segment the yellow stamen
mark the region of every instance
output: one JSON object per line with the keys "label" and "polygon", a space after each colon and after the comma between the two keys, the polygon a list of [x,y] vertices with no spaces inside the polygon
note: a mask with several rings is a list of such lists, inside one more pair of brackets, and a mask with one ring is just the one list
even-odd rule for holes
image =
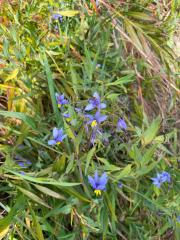
{"label": "yellow stamen", "polygon": [[97,121],[95,120],[93,120],[91,124],[92,128],[93,127],[97,126]]}
{"label": "yellow stamen", "polygon": [[58,104],[58,108],[62,107],[61,106],[61,104]]}
{"label": "yellow stamen", "polygon": [[94,190],[94,192],[96,195],[97,197],[98,195],[101,196],[101,190],[96,190],[98,189]]}
{"label": "yellow stamen", "polygon": [[59,145],[62,143],[60,142],[55,143],[58,145]]}

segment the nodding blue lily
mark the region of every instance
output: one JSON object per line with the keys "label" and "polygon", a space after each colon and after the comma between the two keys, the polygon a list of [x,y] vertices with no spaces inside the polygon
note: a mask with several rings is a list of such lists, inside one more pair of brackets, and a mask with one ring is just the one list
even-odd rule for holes
{"label": "nodding blue lily", "polygon": [[95,177],[89,176],[88,175],[88,180],[93,189],[94,189],[94,194],[95,192],[96,196],[101,195],[102,191],[105,191],[106,190],[106,186],[108,179],[107,174],[104,172],[101,176],[100,178],[98,175],[98,173],[96,169],[94,176]]}
{"label": "nodding blue lily", "polygon": [[62,106],[60,105],[64,105],[68,103],[68,101],[69,100],[65,99],[64,94],[61,95],[57,93],[55,94],[57,103],[59,108]]}
{"label": "nodding blue lily", "polygon": [[58,13],[54,13],[53,15],[52,13],[52,19],[55,20],[59,20],[61,23],[63,20],[63,16],[62,15]]}
{"label": "nodding blue lily", "polygon": [[54,128],[53,131],[53,137],[54,139],[53,140],[49,140],[48,143],[48,145],[51,145],[60,144],[67,135],[64,135],[63,133],[63,129],[62,128],[60,129]]}
{"label": "nodding blue lily", "polygon": [[97,126],[99,124],[103,122],[107,119],[107,116],[105,115],[101,115],[99,111],[97,111],[94,116],[92,115],[86,114],[85,117],[90,119],[89,120],[87,123],[87,124],[91,124],[92,129],[93,128]]}
{"label": "nodding blue lily", "polygon": [[101,99],[98,93],[96,91],[93,95],[93,99],[92,97],[89,101],[89,104],[85,107],[85,111],[89,111],[94,109],[95,108],[99,109],[98,110],[106,108],[106,104],[105,103],[101,103]]}
{"label": "nodding blue lily", "polygon": [[170,174],[167,172],[163,172],[161,173],[157,173],[157,177],[153,178],[150,179],[152,180],[154,185],[158,188],[160,188],[162,184],[162,183],[166,182],[170,183],[171,179]]}
{"label": "nodding blue lily", "polygon": [[117,129],[116,127],[117,131],[123,130],[126,130],[127,128],[126,121],[125,123],[124,119],[120,118],[117,123]]}

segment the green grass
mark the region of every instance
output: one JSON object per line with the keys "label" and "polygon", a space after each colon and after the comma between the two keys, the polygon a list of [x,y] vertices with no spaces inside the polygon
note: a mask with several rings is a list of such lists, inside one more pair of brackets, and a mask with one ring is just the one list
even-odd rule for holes
{"label": "green grass", "polygon": [[[10,2],[2,1],[0,11],[0,181],[0,239],[54,240],[59,239],[75,240],[79,239],[88,240],[100,239],[107,240],[121,239],[126,240],[169,239],[180,239],[180,223],[176,220],[180,213],[180,197],[179,146],[178,109],[179,98],[178,65],[174,37],[178,30],[178,1],[159,1],[156,5],[153,0],[141,1],[110,1],[99,0],[98,8],[94,1],[65,1],[45,0],[21,1],[15,0]],[[74,108],[84,108],[96,90],[100,95],[103,102],[108,106],[101,112],[109,117],[101,125],[102,135],[98,136],[94,145],[90,144],[92,128],[86,129],[84,113],[78,114]],[[106,171],[108,178],[107,188],[100,197],[96,197],[88,181],[88,176],[94,174],[96,169],[101,174]],[[171,184],[164,183],[160,189],[153,186],[151,178],[163,170],[171,174]],[[48,140],[52,139],[53,127],[63,128],[67,137],[60,145],[48,146]],[[59,109],[55,97],[56,92],[64,94],[70,102]],[[124,118],[128,130],[116,132],[118,118]],[[62,23],[51,19],[52,13],[60,13],[63,18]],[[17,163],[31,161],[27,168],[23,168]],[[70,113],[70,122],[63,117],[63,112]],[[123,182],[123,188],[118,187],[119,182]]]}

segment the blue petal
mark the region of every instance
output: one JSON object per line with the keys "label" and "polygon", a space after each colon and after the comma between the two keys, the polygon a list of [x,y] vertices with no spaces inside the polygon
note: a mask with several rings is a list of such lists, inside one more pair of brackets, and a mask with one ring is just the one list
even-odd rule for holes
{"label": "blue petal", "polygon": [[53,136],[55,140],[58,136],[59,131],[56,127],[54,128],[53,129]]}
{"label": "blue petal", "polygon": [[117,130],[123,129],[126,130],[127,128],[126,121],[125,123],[124,119],[120,118],[118,121],[117,126]]}
{"label": "blue petal", "polygon": [[96,184],[94,180],[91,176],[88,176],[88,178],[89,182],[94,189],[96,188]]}
{"label": "blue petal", "polygon": [[68,100],[67,99],[63,99],[62,102],[62,104],[68,104]]}
{"label": "blue petal", "polygon": [[85,111],[89,111],[93,109],[94,109],[94,107],[92,103],[91,103],[87,105],[85,109]]}
{"label": "blue petal", "polygon": [[25,168],[25,166],[24,162],[20,162],[17,164],[21,167]]}
{"label": "blue petal", "polygon": [[99,190],[106,190],[106,185],[101,185],[99,184],[96,189]]}
{"label": "blue petal", "polygon": [[106,104],[105,103],[101,103],[100,106],[101,110],[102,109],[106,108]]}
{"label": "blue petal", "polygon": [[58,138],[62,136],[63,134],[63,129],[62,128],[58,130]]}
{"label": "blue petal", "polygon": [[166,181],[170,183],[171,179],[170,174],[169,173],[164,171],[164,172],[161,173],[161,182],[166,182]]}
{"label": "blue petal", "polygon": [[99,184],[102,185],[104,185],[104,187],[107,183],[108,177],[107,179],[107,174],[105,173],[103,173],[99,180]]}
{"label": "blue petal", "polygon": [[48,143],[48,145],[55,145],[56,143],[56,141],[54,140],[49,140]]}
{"label": "blue petal", "polygon": [[61,101],[64,100],[64,94],[60,95],[59,94],[59,98]]}
{"label": "blue petal", "polygon": [[96,184],[100,181],[99,180],[98,171],[96,170],[94,174],[94,180]]}
{"label": "blue petal", "polygon": [[91,119],[89,120],[94,120],[94,117],[93,116],[89,114],[85,114],[85,117]]}
{"label": "blue petal", "polygon": [[106,120],[107,118],[107,116],[105,115],[101,115],[98,119],[99,124],[100,123]]}
{"label": "blue petal", "polygon": [[66,118],[70,118],[70,114],[66,113],[63,113],[63,116]]}
{"label": "blue petal", "polygon": [[61,141],[65,138],[66,138],[67,135],[62,135],[61,140]]}
{"label": "blue petal", "polygon": [[93,95],[93,97],[99,100],[100,100],[100,97],[98,93],[96,91]]}

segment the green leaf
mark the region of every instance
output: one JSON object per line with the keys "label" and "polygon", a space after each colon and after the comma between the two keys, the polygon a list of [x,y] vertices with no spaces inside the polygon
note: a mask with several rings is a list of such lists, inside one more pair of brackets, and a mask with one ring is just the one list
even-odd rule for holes
{"label": "green leaf", "polygon": [[35,231],[37,240],[44,240],[44,238],[41,225],[40,225],[37,217],[31,207],[30,209],[31,213],[33,222],[33,228]]}
{"label": "green leaf", "polygon": [[70,125],[67,124],[65,120],[64,122],[64,126],[66,134],[67,132],[68,137],[74,140],[75,140],[75,136],[70,126]]}
{"label": "green leaf", "polygon": [[41,56],[43,64],[44,70],[46,74],[47,77],[49,90],[51,98],[53,109],[56,119],[56,122],[58,126],[60,126],[64,123],[63,122],[61,115],[60,116],[56,100],[54,86],[54,82],[52,76],[52,74],[48,61],[45,51],[46,50],[43,50]]}
{"label": "green leaf", "polygon": [[96,147],[93,147],[88,153],[85,160],[86,162],[85,171],[85,175],[87,175],[88,168],[92,158],[96,150]]}
{"label": "green leaf", "polygon": [[[129,75],[119,78],[115,81],[110,83],[107,83],[106,86],[115,86],[129,83],[134,81],[136,79],[132,78],[134,77],[134,74],[129,74]],[[116,95],[118,94],[115,94],[116,98],[117,96]]]}
{"label": "green leaf", "polygon": [[148,164],[152,159],[153,156],[158,146],[158,144],[155,145],[155,143],[152,147],[151,146],[149,150],[148,148],[142,158],[141,163],[140,161],[141,166]]}
{"label": "green leaf", "polygon": [[44,219],[48,218],[52,216],[55,216],[61,214],[65,215],[71,213],[72,207],[72,206],[73,205],[70,204],[66,205],[62,207],[60,206],[61,207],[57,207],[48,212],[44,217]]}
{"label": "green leaf", "polygon": [[50,189],[46,187],[40,185],[34,184],[33,184],[38,190],[45,194],[50,196],[54,198],[65,200],[66,198],[58,193],[54,191],[53,191]]}
{"label": "green leaf", "polygon": [[68,187],[80,185],[82,183],[71,183],[59,181],[55,181],[54,179],[46,178],[38,178],[32,177],[25,175],[23,175],[19,173],[6,168],[4,169],[6,170],[17,176],[21,179],[24,179],[31,182],[42,184],[53,185],[55,186]]}
{"label": "green leaf", "polygon": [[11,224],[14,220],[15,216],[17,215],[19,211],[23,210],[25,205],[25,199],[23,195],[20,195],[17,199],[14,205],[11,209],[7,216],[6,216],[2,219],[0,219],[0,233],[1,233],[7,229]]}
{"label": "green leaf", "polygon": [[23,121],[29,126],[33,129],[36,130],[37,130],[36,124],[35,123],[32,117],[29,116],[23,113],[19,112],[2,111],[1,111],[0,110],[0,115],[5,116],[3,117],[8,117],[15,118],[19,119]]}
{"label": "green leaf", "polygon": [[53,171],[55,171],[60,173],[64,170],[66,162],[66,155],[64,152],[63,155],[61,157],[57,159],[53,165]]}
{"label": "green leaf", "polygon": [[142,135],[141,139],[143,147],[144,146],[145,146],[153,141],[153,140],[156,136],[160,127],[161,120],[158,116],[158,118],[156,118],[148,128]]}
{"label": "green leaf", "polygon": [[20,187],[17,187],[22,193],[31,199],[39,204],[40,204],[48,208],[52,208],[50,206],[39,197],[33,193],[27,190]]}
{"label": "green leaf", "polygon": [[119,180],[125,177],[129,177],[130,173],[131,173],[131,169],[132,165],[130,164],[129,164],[119,173],[114,174],[114,177],[118,180]]}

